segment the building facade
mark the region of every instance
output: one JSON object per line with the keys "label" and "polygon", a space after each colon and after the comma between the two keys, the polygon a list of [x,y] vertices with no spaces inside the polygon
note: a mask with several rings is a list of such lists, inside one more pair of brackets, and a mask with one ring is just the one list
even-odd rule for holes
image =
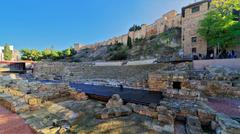
{"label": "building facade", "polygon": [[202,56],[206,56],[208,47],[207,42],[198,35],[197,30],[199,26],[199,22],[203,19],[205,14],[209,11],[210,7],[210,4],[209,0],[205,0],[198,2],[194,3],[182,8],[182,46],[184,53],[185,56],[199,55],[200,53]]}
{"label": "building facade", "polygon": [[4,52],[3,54],[4,47],[0,46],[0,61],[4,61]]}

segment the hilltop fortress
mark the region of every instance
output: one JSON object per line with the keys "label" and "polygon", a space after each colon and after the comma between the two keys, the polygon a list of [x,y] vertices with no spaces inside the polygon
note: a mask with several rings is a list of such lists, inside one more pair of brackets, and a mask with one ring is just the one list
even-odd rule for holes
{"label": "hilltop fortress", "polygon": [[[199,21],[203,19],[205,14],[210,10],[211,4],[210,6],[211,0],[201,0],[201,1],[188,5],[182,8],[182,10],[181,14],[174,10],[170,11],[162,16],[160,19],[156,20],[153,24],[147,25],[146,24],[142,25],[140,30],[132,31],[130,31],[126,34],[122,35],[118,37],[114,37],[106,41],[98,42],[94,44],[88,45],[75,44],[74,46],[75,50],[79,51],[79,50],[87,48],[92,48],[96,49],[100,46],[109,45],[113,45],[117,43],[115,42],[126,44],[129,36],[133,41],[137,39],[139,39],[148,38],[152,36],[157,35],[166,31],[169,29],[179,27],[177,28],[181,28],[181,48],[183,51],[185,56],[199,55],[200,53],[203,57],[209,55],[211,51],[212,52],[216,53],[216,50],[212,48],[208,47],[207,42],[197,34],[197,30],[199,25]],[[233,48],[237,54],[240,54],[240,47],[235,47],[237,48]]]}
{"label": "hilltop fortress", "polygon": [[127,44],[128,37],[129,37],[133,40],[150,37],[154,35],[157,35],[164,32],[167,29],[174,27],[181,27],[181,15],[176,12],[178,11],[173,10],[163,15],[160,19],[156,20],[153,24],[148,25],[144,24],[142,25],[140,30],[135,31],[131,31],[126,34],[122,35],[118,37],[114,37],[106,41],[98,42],[94,44],[86,45],[80,44],[78,43],[74,44],[75,51],[76,50],[80,50],[86,48],[95,48],[99,46],[108,45],[112,45],[116,43],[116,42],[120,43]]}

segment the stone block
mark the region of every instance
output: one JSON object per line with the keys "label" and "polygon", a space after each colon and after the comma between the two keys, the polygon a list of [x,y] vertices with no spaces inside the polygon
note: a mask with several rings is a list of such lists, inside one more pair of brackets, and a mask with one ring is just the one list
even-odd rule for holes
{"label": "stone block", "polygon": [[101,111],[96,114],[96,117],[102,119],[115,118],[113,117],[127,116],[131,114],[132,112],[132,111],[129,107],[125,106],[120,106],[122,107],[105,108],[101,110]]}
{"label": "stone block", "polygon": [[136,113],[141,115],[148,116],[152,118],[157,119],[158,117],[158,112],[154,109],[147,107],[148,106],[137,105],[129,103],[127,104],[128,106],[129,107]]}
{"label": "stone block", "polygon": [[205,126],[210,125],[211,121],[213,121],[215,119],[215,115],[211,113],[206,111],[207,110],[199,109],[197,111],[197,115],[202,125],[207,125]]}
{"label": "stone block", "polygon": [[79,92],[72,91],[71,93],[70,91],[70,96],[75,99],[79,101],[83,100],[87,100],[88,98],[88,96],[83,92],[79,93]]}
{"label": "stone block", "polygon": [[186,126],[186,130],[187,134],[202,134],[203,132],[202,127],[201,129],[201,124],[198,118],[199,117],[193,116],[189,116],[187,117]]}
{"label": "stone block", "polygon": [[41,99],[33,98],[29,98],[28,100],[28,104],[33,106],[36,105],[40,105],[42,101]]}
{"label": "stone block", "polygon": [[144,125],[151,129],[156,131],[157,132],[161,134],[174,134],[174,124],[164,124],[159,122],[153,121],[146,121],[145,120]]}
{"label": "stone block", "polygon": [[123,101],[118,94],[114,94],[111,98],[112,99],[109,99],[108,103],[106,105],[107,108],[111,108],[120,107],[123,105]]}
{"label": "stone block", "polygon": [[219,125],[219,130],[217,130],[221,133],[219,134],[238,134],[240,131],[240,123],[234,120],[227,116],[222,114],[218,114],[216,117],[216,121]]}

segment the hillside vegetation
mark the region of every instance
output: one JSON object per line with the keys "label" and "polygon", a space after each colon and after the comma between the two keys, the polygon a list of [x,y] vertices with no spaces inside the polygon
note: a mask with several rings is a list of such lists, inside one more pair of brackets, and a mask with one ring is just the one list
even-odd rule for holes
{"label": "hillside vegetation", "polygon": [[107,46],[99,46],[95,48],[89,48],[83,49],[71,58],[71,60],[77,62],[98,61],[107,61],[128,60],[140,60],[145,59],[156,58],[164,56],[170,56],[174,55],[179,52],[180,48],[181,36],[181,28],[172,28],[167,30],[159,35],[155,35],[148,38],[142,39],[138,39],[134,40],[131,44],[125,45],[121,43],[116,42],[115,44]]}

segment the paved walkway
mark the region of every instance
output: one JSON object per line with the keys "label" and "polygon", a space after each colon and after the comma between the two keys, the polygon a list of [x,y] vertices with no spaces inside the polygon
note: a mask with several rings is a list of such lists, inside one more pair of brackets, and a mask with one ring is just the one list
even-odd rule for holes
{"label": "paved walkway", "polygon": [[215,110],[218,112],[226,114],[233,117],[240,117],[240,99],[235,99],[219,98],[210,98],[208,99],[209,103],[208,104]]}
{"label": "paved walkway", "polygon": [[18,115],[13,113],[1,106],[0,107],[0,134],[34,134],[34,133],[29,126],[25,124],[23,119],[19,116]]}

